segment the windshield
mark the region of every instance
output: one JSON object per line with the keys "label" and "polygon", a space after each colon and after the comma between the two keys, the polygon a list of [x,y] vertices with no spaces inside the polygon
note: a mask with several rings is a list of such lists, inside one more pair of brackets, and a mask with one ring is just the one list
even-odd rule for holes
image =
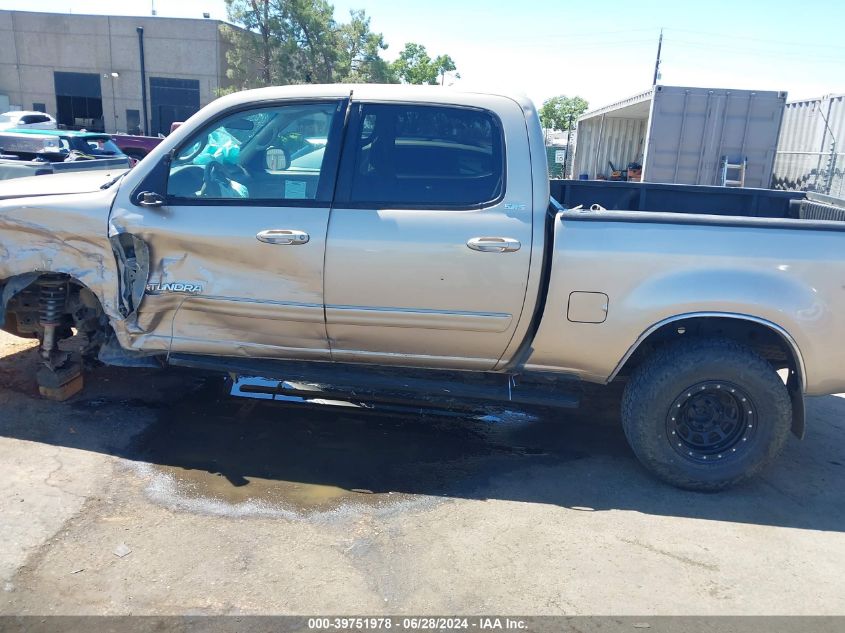
{"label": "windshield", "polygon": [[87,146],[79,149],[92,155],[105,156],[119,156],[123,154],[119,147],[108,137],[103,137],[101,138],[87,138],[83,140]]}

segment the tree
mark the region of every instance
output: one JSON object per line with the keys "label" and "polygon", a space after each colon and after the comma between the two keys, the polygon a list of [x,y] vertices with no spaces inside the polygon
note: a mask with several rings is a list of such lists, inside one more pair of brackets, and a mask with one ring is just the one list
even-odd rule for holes
{"label": "tree", "polygon": [[569,130],[570,120],[574,123],[588,108],[588,102],[579,96],[571,97],[561,95],[545,100],[539,111],[541,122],[544,128],[550,130]]}
{"label": "tree", "polygon": [[271,85],[280,81],[273,62],[278,55],[278,16],[275,10],[271,11],[271,0],[226,0],[227,14],[230,21],[243,27],[239,28],[224,24],[221,28],[223,36],[229,45],[229,49],[226,54],[228,67],[226,74],[232,85],[228,92]]}
{"label": "tree", "polygon": [[394,83],[398,81],[390,64],[379,55],[388,48],[381,33],[373,33],[370,29],[370,19],[364,10],[350,10],[350,22],[339,26],[339,41],[340,47],[336,69],[337,80],[342,82],[357,83]]}
{"label": "tree", "polygon": [[405,83],[414,84],[432,84],[443,83],[446,73],[456,71],[456,66],[450,55],[441,55],[432,60],[424,45],[411,42],[406,44],[398,59],[394,61],[392,67],[398,78]]}
{"label": "tree", "polygon": [[282,47],[279,63],[283,74],[291,80],[284,83],[332,83],[334,74],[334,65],[338,56],[338,28],[333,18],[334,8],[325,0],[276,0],[275,4],[279,7]]}
{"label": "tree", "polygon": [[333,19],[334,7],[325,0],[226,0],[227,14],[236,27],[224,25],[224,35],[229,45],[227,53],[227,74],[232,86],[224,92],[264,86],[302,83],[361,82],[396,82],[391,66],[379,54],[387,48],[382,34],[370,31],[370,19],[364,11],[351,11],[349,23],[339,24]]}

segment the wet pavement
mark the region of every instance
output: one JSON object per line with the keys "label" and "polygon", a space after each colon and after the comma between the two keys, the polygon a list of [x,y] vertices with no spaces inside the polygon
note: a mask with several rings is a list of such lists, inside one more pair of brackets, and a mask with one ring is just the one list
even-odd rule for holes
{"label": "wet pavement", "polygon": [[439,614],[505,613],[516,614],[845,614],[845,398],[829,397],[808,400],[808,438],[790,442],[781,461],[755,481],[720,494],[697,494],[672,489],[654,480],[634,460],[619,426],[613,394],[586,398],[591,406],[579,412],[499,408],[456,414],[231,398],[222,377],[185,371],[102,368],[87,375],[85,392],[66,404],[40,400],[31,377],[38,360],[30,342],[0,335],[0,614],[250,613]]}
{"label": "wet pavement", "polygon": [[[525,467],[527,462],[542,464],[579,459],[589,455],[574,436],[562,433],[560,413],[550,410],[483,408],[470,414],[431,410],[408,411],[382,405],[298,403],[245,399],[229,396],[228,381],[216,376],[194,376],[195,387],[156,409],[156,420],[129,446],[128,457],[151,466],[143,470],[158,500],[218,513],[265,514],[274,510],[304,514],[334,510],[348,504],[384,507],[388,504],[405,503],[418,496],[437,497],[468,496],[492,476]],[[80,410],[101,408],[104,400],[76,401],[72,406]],[[611,444],[624,453],[626,449],[618,429],[610,430]],[[602,438],[609,439],[606,427]]]}

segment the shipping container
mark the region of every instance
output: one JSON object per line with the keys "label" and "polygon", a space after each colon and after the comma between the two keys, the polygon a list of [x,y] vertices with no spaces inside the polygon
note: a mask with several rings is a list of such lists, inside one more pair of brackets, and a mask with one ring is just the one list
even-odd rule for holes
{"label": "shipping container", "polygon": [[845,197],[845,107],[845,94],[836,94],[819,98],[786,103],[773,174],[772,187],[777,189],[813,191],[840,197]]}
{"label": "shipping container", "polygon": [[642,180],[649,182],[707,185],[722,185],[722,162],[745,163],[745,187],[769,187],[786,96],[786,92],[716,89],[667,86],[656,86],[641,94],[583,115],[578,120],[578,142],[574,152],[573,177],[591,179],[612,177],[612,167],[621,172],[633,164],[642,165]]}

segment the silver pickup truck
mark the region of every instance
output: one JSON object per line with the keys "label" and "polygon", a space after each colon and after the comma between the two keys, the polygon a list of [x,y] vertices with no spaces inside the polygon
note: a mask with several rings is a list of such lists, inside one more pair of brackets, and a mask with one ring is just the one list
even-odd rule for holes
{"label": "silver pickup truck", "polygon": [[625,383],[620,416],[634,453],[652,472],[674,485],[701,490],[722,489],[755,473],[781,452],[790,433],[804,434],[804,396],[845,391],[842,344],[845,325],[845,223],[831,220],[758,217],[565,209],[550,198],[545,149],[536,109],[527,99],[419,87],[334,85],[269,88],[219,98],[185,123],[130,172],[97,186],[49,185],[51,177],[17,180],[13,193],[0,187],[0,312],[7,332],[40,338],[44,366],[38,375],[43,394],[64,398],[81,387],[80,361],[89,358],[120,365],[174,364],[220,370],[238,376],[259,376],[269,393],[321,393],[362,400],[472,408],[482,401],[577,407],[584,383]]}

